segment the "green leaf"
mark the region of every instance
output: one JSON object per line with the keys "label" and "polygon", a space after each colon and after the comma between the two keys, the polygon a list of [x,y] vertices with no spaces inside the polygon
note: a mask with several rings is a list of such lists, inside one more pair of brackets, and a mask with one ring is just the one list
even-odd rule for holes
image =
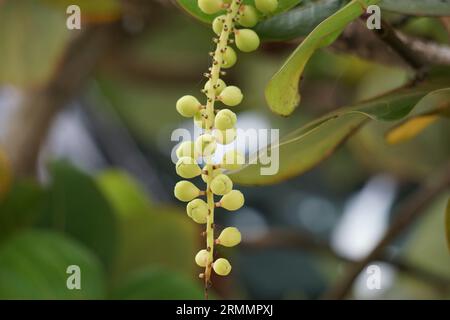
{"label": "green leaf", "polygon": [[265,93],[267,102],[272,111],[283,116],[287,116],[291,114],[300,102],[299,85],[300,78],[308,61],[317,49],[328,45],[335,41],[335,40],[348,24],[359,17],[364,11],[362,3],[369,5],[377,3],[380,0],[354,0],[318,25],[290,56],[278,72],[272,78],[266,88]]}
{"label": "green leaf", "polygon": [[275,41],[284,41],[306,36],[311,32],[324,20],[333,14],[347,2],[344,0],[318,0],[320,1],[310,2],[285,12],[272,17],[259,23],[255,28],[255,30],[262,40]]}
{"label": "green leaf", "polygon": [[[201,11],[197,4],[197,0],[176,0],[179,6],[183,9],[190,15],[199,20],[205,23],[211,23],[215,17],[224,13],[224,10],[218,13],[213,15],[208,15]],[[302,1],[300,0],[279,0],[279,4],[277,10],[271,14],[274,15],[286,11],[294,7]],[[254,0],[244,0],[243,3],[246,4],[254,5]]]}
{"label": "green leaf", "polygon": [[[103,274],[100,263],[93,254],[82,246],[70,239],[54,232],[34,231],[18,234],[0,247],[0,299],[101,299],[105,297],[105,288]],[[67,268],[72,265],[80,266],[81,273],[81,290],[68,290],[67,285],[67,278],[71,275],[66,273]]]}
{"label": "green leaf", "polygon": [[394,91],[386,95],[359,104],[351,107],[342,108],[310,123],[281,139],[279,143],[259,151],[259,153],[271,155],[279,153],[279,171],[274,175],[261,175],[261,168],[266,167],[259,163],[248,165],[236,173],[230,174],[234,182],[246,185],[263,185],[276,183],[301,174],[310,169],[332,154],[336,148],[363,125],[372,120],[392,122],[398,121],[411,114],[422,113],[435,108],[443,102],[448,101],[450,94],[450,89],[433,90],[442,85],[440,81],[431,81],[414,88],[406,88]]}
{"label": "green leaf", "polygon": [[380,2],[380,6],[382,9],[408,15],[427,16],[446,16],[450,15],[450,0],[383,0]]}
{"label": "green leaf", "polygon": [[117,221],[114,210],[93,179],[89,176],[65,162],[55,162],[51,167],[52,184],[48,193],[48,201],[43,213],[43,219],[42,224],[60,231],[65,232],[78,240],[89,248],[100,257],[101,261],[109,268],[114,258],[118,240]]}
{"label": "green leaf", "polygon": [[129,299],[140,300],[145,299],[172,300],[203,299],[203,292],[199,280],[197,284],[193,278],[166,269],[153,267],[141,270],[132,274],[124,280],[112,294],[112,299],[117,299],[122,300]]}
{"label": "green leaf", "polygon": [[41,85],[49,80],[53,73],[68,41],[70,34],[66,28],[65,11],[57,11],[35,0],[7,0],[1,5],[0,16],[0,84],[9,84],[28,87]]}

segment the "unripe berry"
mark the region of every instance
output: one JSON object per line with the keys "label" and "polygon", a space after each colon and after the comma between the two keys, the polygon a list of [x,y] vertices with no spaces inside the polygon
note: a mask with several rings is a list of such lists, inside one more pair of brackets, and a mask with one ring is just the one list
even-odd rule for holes
{"label": "unripe berry", "polygon": [[236,61],[237,61],[237,57],[236,53],[232,47],[228,46],[227,46],[224,53],[223,54],[223,60],[222,67],[225,68],[230,68],[235,65]]}
{"label": "unripe berry", "polygon": [[255,5],[257,9],[261,12],[265,14],[271,13],[271,12],[275,11],[278,6],[278,0],[255,0]]}
{"label": "unripe berry", "polygon": [[194,115],[194,122],[199,128],[206,129],[207,127],[207,122],[204,116],[205,114],[206,116],[206,111],[203,109],[202,109]]}
{"label": "unripe berry", "polygon": [[241,234],[239,230],[237,228],[233,227],[226,227],[221,233],[216,241],[216,243],[222,245],[226,247],[231,247],[235,246],[241,242]]}
{"label": "unripe berry", "polygon": [[195,259],[196,264],[200,267],[206,267],[208,261],[209,253],[207,250],[203,249],[196,254]]}
{"label": "unripe berry", "polygon": [[230,106],[235,106],[241,103],[243,99],[243,95],[241,91],[238,87],[234,86],[227,86],[221,93],[219,96],[219,100],[223,102],[225,105]]}
{"label": "unripe berry", "polygon": [[243,5],[241,13],[240,12],[239,23],[240,25],[249,28],[254,27],[258,22],[258,14],[254,7],[250,5]]}
{"label": "unripe berry", "polygon": [[201,174],[201,170],[196,161],[191,157],[181,157],[176,164],[176,171],[178,175],[184,178],[188,179],[193,178]]}
{"label": "unripe berry", "polygon": [[199,110],[201,106],[200,102],[194,97],[190,95],[187,95],[182,97],[177,101],[176,106],[177,111],[184,117],[193,117]]}
{"label": "unripe berry", "polygon": [[177,199],[181,201],[188,202],[194,199],[200,195],[200,190],[192,183],[188,181],[184,180],[183,181],[179,181],[175,186],[174,190],[174,194]]}
{"label": "unripe berry", "polygon": [[224,130],[234,128],[235,125],[237,121],[237,117],[235,113],[228,109],[223,109],[218,112],[215,119],[215,127],[220,130]]}
{"label": "unripe berry", "polygon": [[242,167],[245,163],[245,159],[243,155],[237,151],[235,150],[231,150],[224,154],[224,155],[222,159],[221,167],[227,170],[236,170]]}
{"label": "unripe berry", "polygon": [[238,49],[244,52],[250,52],[254,51],[258,48],[260,44],[260,40],[256,32],[250,29],[240,29],[235,31],[235,39],[236,45]]}
{"label": "unripe berry", "polygon": [[223,29],[223,21],[224,21],[226,16],[225,15],[221,15],[219,16],[218,16],[214,19],[212,24],[212,28],[215,34],[219,36],[221,33]]}
{"label": "unripe berry", "polygon": [[194,199],[188,203],[186,207],[187,215],[193,219],[196,223],[203,224],[207,222],[208,211],[209,211],[207,203],[204,200],[200,199]]}
{"label": "unripe berry", "polygon": [[211,182],[211,183],[210,187],[212,192],[217,195],[224,195],[228,193],[232,190],[233,186],[233,182],[232,181],[227,175],[223,174],[218,174]]}
{"label": "unripe berry", "polygon": [[221,0],[198,0],[198,5],[201,10],[202,11],[207,14],[213,14],[217,12],[222,9],[223,1]]}
{"label": "unripe berry", "polygon": [[230,211],[234,211],[240,209],[244,204],[244,197],[242,193],[238,190],[232,190],[221,198],[220,203],[221,207],[222,207]]}
{"label": "unripe berry", "polygon": [[[214,88],[216,95],[220,95],[221,92],[226,88],[226,84],[222,79],[218,79],[217,84],[216,82],[216,87],[215,90]],[[205,84],[204,89],[207,90],[212,90],[214,89],[210,87],[211,83],[211,80],[208,80]]]}
{"label": "unripe berry", "polygon": [[227,259],[222,258],[218,258],[213,264],[213,268],[216,274],[221,275],[219,276],[224,276],[228,275],[231,271],[232,268],[230,264]]}
{"label": "unripe berry", "polygon": [[186,157],[196,158],[197,156],[195,153],[194,142],[192,141],[183,141],[178,147],[176,151],[177,158]]}
{"label": "unripe berry", "polygon": [[217,145],[215,139],[212,135],[208,134],[202,134],[202,135],[198,137],[195,143],[195,151],[203,156],[210,156],[215,153],[216,147]]}
{"label": "unripe berry", "polygon": [[236,129],[234,128],[230,128],[232,129],[220,130],[216,129],[213,134],[216,139],[217,142],[223,145],[226,145],[233,142],[235,140],[236,136]]}
{"label": "unripe berry", "polygon": [[[211,178],[213,178],[222,173],[222,170],[219,168],[215,168],[217,169],[213,169],[212,176]],[[201,177],[204,182],[207,183],[208,179],[208,175],[202,173]],[[203,171],[207,170],[208,165],[205,165],[202,170]]]}

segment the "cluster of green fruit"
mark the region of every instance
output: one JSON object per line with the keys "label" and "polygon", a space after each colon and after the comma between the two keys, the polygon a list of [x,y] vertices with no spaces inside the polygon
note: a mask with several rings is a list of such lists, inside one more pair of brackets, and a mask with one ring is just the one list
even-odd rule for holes
{"label": "cluster of green fruit", "polygon": [[[202,191],[190,181],[184,180],[177,183],[174,190],[175,198],[188,203],[186,207],[187,214],[195,223],[206,224],[206,248],[198,252],[194,261],[201,267],[205,268],[205,272],[199,275],[205,279],[206,286],[210,284],[211,270],[214,270],[216,274],[224,276],[230,274],[231,266],[227,259],[221,258],[214,260],[214,245],[233,247],[241,242],[241,234],[237,228],[231,227],[223,229],[218,238],[214,240],[214,209],[220,207],[230,211],[240,210],[244,203],[244,195],[239,191],[233,189],[233,182],[224,172],[228,170],[236,170],[243,164],[244,158],[235,150],[227,152],[220,163],[213,163],[213,157],[216,151],[217,143],[225,145],[233,142],[236,137],[236,114],[229,109],[215,110],[215,103],[219,102],[229,107],[239,106],[243,99],[243,94],[237,86],[229,86],[219,77],[226,74],[222,69],[230,68],[236,63],[237,57],[236,53],[230,45],[234,43],[238,49],[244,52],[250,52],[255,50],[259,47],[260,41],[258,36],[252,29],[238,28],[238,26],[250,28],[256,25],[260,15],[253,6],[243,4],[241,0],[198,0],[198,7],[207,14],[225,13],[216,17],[212,25],[214,33],[219,37],[213,39],[217,45],[215,51],[210,53],[212,60],[212,65],[205,75],[208,79],[202,91],[206,96],[207,104],[202,104],[196,97],[189,95],[184,96],[177,101],[176,106],[177,111],[184,117],[192,117],[196,125],[203,129],[203,133],[194,141],[185,141],[180,144],[176,152],[178,159],[176,166],[176,173],[187,180],[200,176],[206,184],[206,190]],[[266,14],[276,9],[278,0],[255,0],[255,4],[259,11]],[[201,157],[206,165],[201,169],[197,161]],[[218,202],[215,201],[215,196],[222,196]],[[206,201],[199,198],[206,195]]]}

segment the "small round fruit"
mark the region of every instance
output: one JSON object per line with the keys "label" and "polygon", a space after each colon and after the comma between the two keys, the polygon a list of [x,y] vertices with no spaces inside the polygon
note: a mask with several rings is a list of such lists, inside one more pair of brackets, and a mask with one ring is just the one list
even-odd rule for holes
{"label": "small round fruit", "polygon": [[227,259],[221,258],[220,258],[213,262],[213,268],[216,274],[217,274],[221,276],[225,276],[229,274],[230,273],[232,268],[230,264]]}
{"label": "small round fruit", "polygon": [[217,34],[215,35],[220,35],[222,31],[223,27],[223,24],[225,20],[226,15],[219,15],[221,16],[217,16],[213,21],[212,26],[213,31]]}
{"label": "small round fruit", "polygon": [[[219,168],[215,168],[217,169],[213,169],[212,175],[212,179],[213,178],[222,173],[222,170]],[[203,173],[202,173],[201,177],[204,182],[207,183],[208,179],[208,175],[207,175]],[[206,170],[207,170],[207,166],[206,164],[203,168],[202,172]]]}
{"label": "small round fruit", "polygon": [[188,179],[193,178],[201,174],[201,170],[196,161],[191,157],[181,157],[176,164],[176,171],[178,175],[184,178]]}
{"label": "small round fruit", "polygon": [[198,0],[198,5],[201,10],[202,11],[207,14],[213,14],[221,10],[222,9],[223,1],[221,0]]}
{"label": "small round fruit", "polygon": [[[218,79],[218,80],[215,86],[215,91],[216,95],[220,95],[221,92],[226,88],[226,84],[222,79]],[[206,90],[210,90],[211,80],[208,80],[205,84],[204,89]]]}
{"label": "small round fruit", "polygon": [[196,223],[203,224],[207,222],[208,211],[209,211],[207,203],[204,200],[200,199],[194,199],[188,203],[186,207],[187,215],[193,219]]}
{"label": "small round fruit", "polygon": [[206,267],[208,261],[209,253],[206,249],[202,249],[196,254],[195,259],[196,264],[200,267]]}
{"label": "small round fruit", "polygon": [[189,95],[185,95],[178,100],[176,104],[176,108],[179,113],[184,117],[193,117],[199,110],[201,106],[200,102],[193,96]]}
{"label": "small round fruit", "polygon": [[223,145],[226,145],[233,142],[235,140],[237,133],[236,128],[230,128],[232,129],[220,130],[216,129],[213,134],[216,139],[217,142]]}
{"label": "small round fruit", "polygon": [[228,193],[232,190],[233,186],[233,182],[232,181],[227,175],[223,174],[218,174],[211,182],[211,190],[214,194],[219,195],[224,195]]}
{"label": "small round fruit", "polygon": [[253,6],[249,5],[243,5],[243,6],[240,13],[239,21],[238,21],[240,25],[249,28],[254,27],[258,22],[258,14],[256,10]]}
{"label": "small round fruit", "polygon": [[242,193],[240,191],[236,190],[232,190],[221,198],[220,203],[221,207],[222,207],[230,211],[234,211],[240,209],[244,204],[244,197]]}
{"label": "small round fruit", "polygon": [[241,103],[243,99],[243,95],[241,90],[238,87],[234,86],[228,86],[220,93],[219,98],[225,105],[230,106],[235,106]]}
{"label": "small round fruit", "polygon": [[203,156],[210,156],[214,154],[217,146],[215,139],[211,134],[202,134],[202,135],[198,137],[195,143],[195,148],[196,152],[197,152]]}
{"label": "small round fruit", "polygon": [[237,228],[233,227],[226,227],[221,233],[216,241],[217,243],[226,247],[232,247],[238,245],[241,241],[241,234],[239,230]]}
{"label": "small round fruit", "polygon": [[178,147],[176,151],[177,158],[186,157],[196,158],[195,149],[194,147],[195,145],[193,141],[183,141]]}
{"label": "small round fruit", "polygon": [[237,121],[237,117],[235,113],[228,109],[223,109],[218,112],[215,118],[215,127],[220,130],[225,130],[229,129],[234,128],[235,125]]}
{"label": "small round fruit", "polygon": [[192,183],[188,181],[185,180],[177,182],[174,188],[174,194],[177,199],[181,201],[188,202],[196,198],[200,195],[200,190]]}
{"label": "small round fruit", "polygon": [[260,40],[256,32],[250,29],[240,29],[235,31],[235,39],[236,45],[238,49],[244,52],[250,52],[254,51],[258,48],[260,44]]}
{"label": "small round fruit", "polygon": [[237,151],[235,150],[231,150],[224,154],[224,155],[222,159],[221,167],[227,170],[236,170],[242,167],[245,163],[245,159],[243,155]]}
{"label": "small round fruit", "polygon": [[232,47],[228,46],[225,48],[225,52],[223,54],[223,60],[222,67],[225,68],[230,68],[234,66],[236,64],[237,60],[237,56],[235,51]]}
{"label": "small round fruit", "polygon": [[278,0],[255,0],[255,5],[258,10],[263,13],[266,14],[270,13],[276,10],[278,6]]}

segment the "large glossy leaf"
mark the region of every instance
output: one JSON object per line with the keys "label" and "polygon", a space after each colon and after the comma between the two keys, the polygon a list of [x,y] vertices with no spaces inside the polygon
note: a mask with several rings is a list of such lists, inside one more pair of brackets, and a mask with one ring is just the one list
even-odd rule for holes
{"label": "large glossy leaf", "polygon": [[[197,4],[197,0],[176,0],[179,6],[185,10],[189,14],[195,18],[205,23],[211,23],[215,17],[224,13],[220,12],[214,15],[208,15],[201,11]],[[288,10],[297,5],[302,0],[279,0],[279,4],[277,10],[271,15],[275,15]],[[244,0],[243,2],[246,4],[250,4],[254,5],[254,0]]]}
{"label": "large glossy leaf", "polygon": [[359,17],[364,11],[362,4],[368,5],[378,3],[378,0],[354,0],[318,25],[290,56],[278,72],[272,78],[266,88],[265,93],[267,102],[272,111],[278,114],[285,116],[291,114],[300,102],[299,85],[300,78],[307,63],[316,50],[322,47],[330,45],[340,34],[348,24]]}
{"label": "large glossy leaf", "polygon": [[428,16],[446,16],[450,15],[450,0],[382,0],[380,3],[381,8],[387,10],[409,15]]}
{"label": "large glossy leaf", "polygon": [[[0,247],[0,299],[100,299],[105,298],[105,292],[104,277],[100,262],[91,252],[76,242],[58,233],[39,231],[31,231],[18,234]],[[71,275],[67,273],[67,268],[72,265],[77,265],[81,271],[81,290],[68,290],[67,285],[67,278]]]}
{"label": "large glossy leaf", "polygon": [[433,90],[439,87],[441,81],[435,82],[431,81],[419,87],[396,90],[387,95],[364,102],[354,106],[340,109],[312,122],[281,139],[279,143],[259,151],[268,153],[279,152],[279,172],[274,175],[261,175],[262,164],[251,164],[231,175],[234,181],[241,184],[258,185],[273,184],[303,173],[319,163],[332,154],[335,149],[362,125],[371,120],[396,122],[409,115],[412,111],[422,113],[432,110],[448,99],[450,93],[450,89]]}
{"label": "large glossy leaf", "polygon": [[43,220],[40,225],[53,228],[59,231],[65,232],[78,240],[98,255],[104,264],[109,268],[114,258],[117,247],[117,218],[113,208],[98,187],[94,179],[65,162],[56,162],[51,167],[52,183],[48,195],[48,200],[43,212]]}

